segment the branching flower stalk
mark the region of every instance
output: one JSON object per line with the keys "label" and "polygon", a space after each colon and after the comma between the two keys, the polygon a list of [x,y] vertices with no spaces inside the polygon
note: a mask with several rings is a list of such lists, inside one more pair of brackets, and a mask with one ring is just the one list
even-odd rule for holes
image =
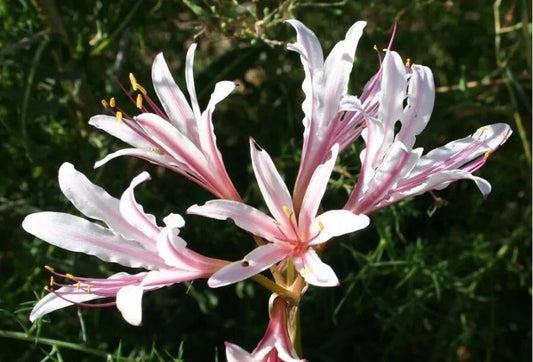
{"label": "branching flower stalk", "polygon": [[[489,182],[473,174],[511,134],[510,126],[501,123],[481,127],[471,135],[425,153],[422,148],[414,148],[415,140],[429,122],[435,99],[433,75],[429,67],[403,62],[390,43],[382,57],[377,71],[359,96],[347,94],[348,80],[353,67],[356,49],[366,23],[357,21],[324,59],[319,41],[313,32],[298,20],[288,20],[296,32],[296,42],[289,44],[288,49],[299,53],[304,71],[303,131],[302,152],[296,181],[291,193],[269,154],[250,137],[249,145],[252,168],[268,213],[242,199],[232,182],[217,146],[212,119],[216,105],[228,96],[236,86],[232,81],[218,81],[204,112],[199,106],[192,72],[195,44],[190,46],[186,59],[186,81],[190,103],[172,77],[162,54],[156,56],[152,69],[152,79],[161,107],[148,96],[147,90],[130,74],[133,96],[120,85],[141,114],[129,116],[112,98],[102,102],[111,115],[94,115],[88,123],[133,146],[109,154],[95,164],[97,168],[119,156],[134,156],[167,168],[183,176],[208,191],[215,199],[188,208],[186,213],[221,220],[232,219],[237,227],[251,234],[256,244],[248,251],[235,253],[235,261],[204,256],[190,249],[178,233],[186,222],[178,213],[164,217],[162,226],[135,201],[134,188],[151,177],[145,171],[135,177],[119,199],[111,196],[68,163],[61,165],[58,178],[61,190],[76,208],[89,219],[58,212],[41,212],[28,215],[22,225],[26,231],[51,244],[75,252],[83,253],[129,268],[143,268],[134,274],[120,272],[105,278],[81,277],[47,268],[51,275],[47,295],[36,304],[29,317],[32,321],[56,310],[72,305],[95,307],[116,306],[128,323],[139,326],[142,321],[142,296],[146,292],[191,280],[206,279],[209,287],[218,288],[250,278],[272,292],[269,304],[270,320],[263,338],[251,353],[233,343],[225,342],[228,361],[302,361],[298,304],[309,287],[336,287],[340,282],[333,268],[320,259],[326,244],[335,245],[335,238],[368,227],[372,213],[412,196],[441,189],[460,179],[472,180],[486,198],[492,189]],[[361,171],[343,206],[337,209],[322,211],[321,204],[338,156],[361,138],[366,147],[360,154]],[[269,269],[273,278],[260,274]]]}

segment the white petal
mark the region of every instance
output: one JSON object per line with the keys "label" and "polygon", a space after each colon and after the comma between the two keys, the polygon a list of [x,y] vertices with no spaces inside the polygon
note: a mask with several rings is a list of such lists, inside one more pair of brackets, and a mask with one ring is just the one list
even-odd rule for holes
{"label": "white petal", "polygon": [[[29,319],[32,322],[39,318],[56,310],[64,308],[74,304],[75,303],[81,303],[92,300],[97,299],[102,297],[98,295],[90,293],[83,293],[77,292],[76,286],[67,286],[59,289],[54,293],[49,293],[44,297],[35,305],[30,314]],[[69,293],[73,293],[68,295],[68,301],[58,296],[56,293]]]}
{"label": "white petal", "polygon": [[426,126],[430,118],[433,109],[435,97],[435,92],[432,71],[428,67],[417,65],[412,66],[412,74],[409,83],[409,87],[407,97],[407,105],[403,112],[401,119],[402,126],[395,139],[404,143],[407,148],[412,148],[415,143],[416,136],[421,133]]}
{"label": "white petal", "polygon": [[120,212],[130,225],[145,235],[147,240],[147,244],[154,248],[150,250],[155,250],[155,241],[161,229],[157,226],[155,218],[153,215],[145,213],[142,206],[137,203],[135,199],[134,190],[136,186],[145,181],[150,180],[150,176],[147,172],[143,172],[132,180],[128,188],[123,193],[120,200]]}
{"label": "white petal", "polygon": [[178,128],[181,132],[189,138],[193,139],[197,135],[196,124],[193,112],[184,95],[174,80],[166,63],[162,53],[159,53],[154,60],[152,68],[152,78],[155,91],[165,111],[173,125]]}
{"label": "white petal", "polygon": [[332,268],[328,265],[322,262],[314,250],[310,248],[305,252],[297,256],[293,256],[293,260],[294,266],[307,283],[317,286],[329,287],[332,286],[338,286],[339,284],[338,278]]}
{"label": "white petal", "polygon": [[[346,210],[330,210],[318,216],[315,223],[313,225],[312,233],[319,233],[318,236],[309,243],[311,245],[322,243],[327,241],[334,237],[346,234],[366,228],[370,224],[370,219],[365,215],[358,215]],[[320,228],[324,228],[321,231]]]}
{"label": "white petal", "polygon": [[139,326],[142,321],[142,305],[143,287],[140,285],[129,285],[124,287],[119,290],[116,296],[116,302],[117,308],[121,313],[124,319],[130,324],[135,326]]}
{"label": "white petal", "polygon": [[197,96],[196,95],[193,72],[194,54],[197,46],[196,42],[190,45],[190,46],[187,52],[186,59],[186,66],[185,73],[188,92],[191,100],[191,103],[194,114],[196,120],[200,119],[201,115],[200,108],[198,104]]}
{"label": "white petal", "polygon": [[119,209],[119,200],[111,196],[102,188],[92,183],[80,172],[76,170],[72,164],[68,163],[64,163],[60,168],[58,177],[61,190],[77,209],[87,216],[91,218],[104,221],[112,231],[119,233],[125,237],[134,240],[142,241],[144,236],[131,226],[122,216]]}
{"label": "white petal", "polygon": [[52,212],[41,212],[28,215],[23,221],[22,226],[26,231],[51,244],[75,252],[80,252],[97,257],[106,262],[113,262],[130,267],[142,267],[150,269],[164,266],[162,260],[154,253],[147,251],[136,242],[125,238],[97,224],[88,221],[82,218],[68,214]]}

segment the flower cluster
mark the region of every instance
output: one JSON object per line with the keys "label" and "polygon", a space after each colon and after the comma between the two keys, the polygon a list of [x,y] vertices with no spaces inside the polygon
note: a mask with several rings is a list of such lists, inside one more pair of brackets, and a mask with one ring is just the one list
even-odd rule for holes
{"label": "flower cluster", "polygon": [[[460,179],[472,179],[485,197],[490,193],[490,183],[473,174],[512,133],[507,124],[484,125],[471,135],[425,153],[422,148],[414,148],[416,138],[426,126],[433,110],[435,95],[432,71],[426,66],[405,64],[394,50],[386,49],[378,71],[370,80],[359,97],[347,93],[349,77],[353,66],[357,45],[366,24],[360,20],[349,29],[344,40],[337,43],[325,59],[319,42],[314,33],[298,20],[288,20],[289,24],[296,30],[297,40],[287,48],[300,54],[305,76],[302,85],[305,98],[302,105],[304,129],[301,158],[296,181],[291,194],[268,153],[251,138],[249,144],[253,171],[269,214],[244,202],[230,179],[217,146],[212,120],[215,106],[232,92],[236,84],[225,80],[217,83],[205,110],[201,111],[196,97],[193,73],[194,43],[188,50],[186,64],[186,81],[190,104],[172,77],[162,54],[157,55],[152,68],[153,85],[162,107],[149,97],[145,88],[130,74],[131,85],[137,96],[129,96],[141,113],[132,117],[116,106],[114,98],[102,103],[113,115],[95,115],[88,123],[133,146],[110,154],[94,164],[99,167],[118,156],[127,155],[141,158],[174,171],[209,191],[215,198],[202,205],[189,206],[187,213],[219,220],[232,219],[238,227],[252,234],[256,244],[246,255],[236,255],[236,262],[207,257],[190,249],[178,233],[185,223],[181,215],[171,214],[164,218],[162,226],[135,201],[134,188],[151,177],[145,171],[135,177],[119,199],[114,198],[66,162],[59,168],[59,184],[63,193],[80,212],[93,221],[77,216],[56,212],[39,212],[27,216],[22,225],[26,231],[51,244],[72,251],[92,255],[104,261],[146,270],[132,274],[122,272],[103,278],[80,277],[46,267],[51,273],[48,294],[35,305],[29,317],[32,321],[58,309],[71,305],[92,306],[115,305],[129,324],[140,325],[142,321],[142,297],[145,292],[174,284],[204,278],[213,289],[252,278],[273,292],[270,304],[270,320],[265,335],[251,354],[227,341],[226,352],[229,361],[301,361],[294,346],[295,325],[288,318],[310,285],[327,287],[339,285],[339,280],[332,267],[321,261],[320,255],[333,238],[365,228],[370,222],[369,215],[401,200],[432,190],[439,190]],[[366,146],[360,155],[361,171],[344,205],[338,209],[323,211],[321,205],[332,171],[340,153],[351,147],[360,135]],[[259,274],[269,268],[272,278]],[[96,299],[107,299],[101,303],[88,303]]]}

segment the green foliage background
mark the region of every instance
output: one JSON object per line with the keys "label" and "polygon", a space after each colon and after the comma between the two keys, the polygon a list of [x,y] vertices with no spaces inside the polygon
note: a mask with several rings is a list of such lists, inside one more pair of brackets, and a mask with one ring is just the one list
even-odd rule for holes
{"label": "green foliage background", "polygon": [[[103,112],[99,100],[113,96],[127,109],[127,100],[115,83],[115,77],[126,83],[130,71],[151,91],[150,68],[153,57],[162,50],[179,84],[183,86],[185,52],[192,40],[199,43],[194,67],[200,103],[205,104],[217,80],[237,80],[242,86],[216,109],[215,120],[217,139],[233,179],[250,204],[262,206],[250,169],[247,140],[251,135],[270,153],[290,184],[294,181],[301,141],[302,69],[297,55],[283,48],[295,35],[282,21],[293,16],[315,31],[327,52],[359,18],[368,22],[351,79],[351,93],[358,94],[379,63],[372,45],[385,48],[395,21],[399,22],[394,47],[404,57],[433,68],[437,88],[436,105],[430,124],[417,142],[428,149],[471,133],[484,124],[503,122],[511,124],[515,134],[493,155],[479,174],[493,184],[492,194],[484,201],[472,183],[460,181],[444,190],[401,203],[372,216],[372,227],[334,242],[324,255],[342,280],[340,288],[310,288],[301,304],[304,356],[312,361],[531,361],[531,2],[524,0],[464,0],[318,1],[312,0],[198,1],[126,0],[106,1],[0,0],[0,133],[2,141],[0,174],[0,361],[69,361],[222,360],[226,339],[252,351],[266,327],[268,293],[251,280],[218,290],[207,289],[204,280],[145,294],[143,326],[136,328],[125,323],[115,309],[78,309],[73,307],[53,313],[32,325],[27,319],[32,306],[42,295],[49,276],[43,265],[80,275],[104,276],[121,269],[90,257],[61,251],[21,231],[20,222],[27,213],[43,210],[76,212],[61,194],[57,184],[57,169],[66,160],[117,197],[139,171],[148,169],[154,180],[139,188],[138,200],[159,218],[210,198],[207,193],[176,175],[136,159],[118,159],[95,171],[92,164],[121,143],[87,125],[89,116]],[[252,248],[251,238],[230,224],[188,216],[184,236],[194,250],[234,260]],[[341,159],[325,207],[340,207],[358,171],[360,142]]]}

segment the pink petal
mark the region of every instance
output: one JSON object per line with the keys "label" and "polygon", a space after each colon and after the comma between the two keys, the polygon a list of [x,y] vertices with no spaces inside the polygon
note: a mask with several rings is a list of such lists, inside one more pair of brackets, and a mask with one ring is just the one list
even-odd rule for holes
{"label": "pink petal", "polygon": [[143,130],[136,131],[126,124],[125,121],[119,121],[115,116],[101,115],[95,115],[89,120],[89,124],[108,133],[113,136],[134,147],[147,150],[153,147],[153,143],[141,136]]}
{"label": "pink petal", "polygon": [[250,144],[252,163],[257,182],[263,197],[268,208],[273,217],[281,224],[284,230],[291,230],[290,221],[283,208],[293,209],[293,205],[291,196],[284,182],[278,172],[272,160],[266,151],[258,149],[253,139],[250,139]]}
{"label": "pink petal", "polygon": [[338,150],[338,146],[336,143],[331,150],[331,156],[327,161],[316,168],[307,187],[302,203],[299,219],[299,225],[300,231],[305,233],[309,228],[316,215],[327,186],[332,171],[336,161]]}
{"label": "pink petal", "polygon": [[195,205],[188,208],[187,213],[199,215],[219,220],[224,220],[228,218],[232,218],[237,226],[253,234],[261,237],[273,242],[277,242],[284,238],[276,221],[262,212],[248,205],[238,202],[230,200],[212,200],[207,202],[203,206]]}
{"label": "pink petal", "polygon": [[291,251],[284,245],[270,243],[258,247],[244,257],[242,260],[231,263],[221,269],[211,276],[211,277],[208,281],[208,285],[213,288],[225,286],[248,278],[266,269],[287,257]]}

